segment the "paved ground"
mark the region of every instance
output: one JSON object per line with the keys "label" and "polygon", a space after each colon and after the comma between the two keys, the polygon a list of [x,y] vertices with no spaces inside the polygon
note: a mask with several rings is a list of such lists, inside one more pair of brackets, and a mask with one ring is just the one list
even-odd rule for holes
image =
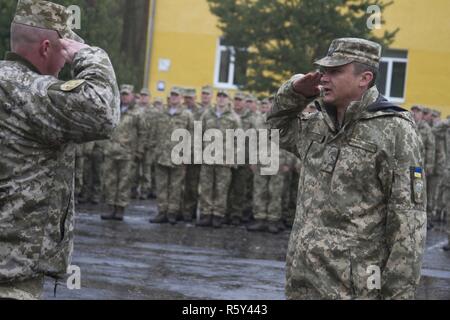
{"label": "paved ground", "polygon": [[[82,287],[80,290],[69,290],[62,286],[58,286],[57,299],[183,299],[278,300],[284,299],[284,261],[289,235],[287,231],[279,235],[264,233],[249,233],[243,228],[227,227],[217,230],[206,228],[197,228],[191,225],[152,225],[148,223],[148,218],[156,213],[153,201],[137,202],[130,206],[124,223],[102,222],[99,217],[100,207],[80,207],[77,214],[75,250],[72,264],[80,267]],[[443,226],[439,226],[429,234],[421,284],[418,294],[418,299],[450,299],[450,253],[442,252],[441,247],[447,242]],[[53,294],[54,283],[49,279],[46,283],[45,299],[54,299]]]}

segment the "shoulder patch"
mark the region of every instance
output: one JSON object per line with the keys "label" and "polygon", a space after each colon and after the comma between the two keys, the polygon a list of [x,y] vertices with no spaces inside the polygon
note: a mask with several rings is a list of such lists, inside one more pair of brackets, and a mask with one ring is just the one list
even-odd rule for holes
{"label": "shoulder patch", "polygon": [[72,91],[77,88],[85,82],[86,80],[82,79],[84,80],[71,80],[64,83],[60,85],[60,89],[65,92],[69,92]]}

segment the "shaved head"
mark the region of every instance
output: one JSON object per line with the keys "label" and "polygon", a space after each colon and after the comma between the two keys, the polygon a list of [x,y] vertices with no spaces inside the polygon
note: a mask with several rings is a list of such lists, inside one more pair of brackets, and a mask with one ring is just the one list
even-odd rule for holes
{"label": "shaved head", "polygon": [[66,63],[59,34],[53,30],[43,29],[15,23],[11,23],[11,51],[19,55],[27,60],[35,66],[39,70],[41,74],[57,76]]}
{"label": "shaved head", "polygon": [[44,41],[48,40],[52,43],[56,43],[60,37],[56,31],[33,27],[15,23],[11,23],[11,51],[15,52],[19,51],[25,47],[29,48],[34,45],[38,45]]}

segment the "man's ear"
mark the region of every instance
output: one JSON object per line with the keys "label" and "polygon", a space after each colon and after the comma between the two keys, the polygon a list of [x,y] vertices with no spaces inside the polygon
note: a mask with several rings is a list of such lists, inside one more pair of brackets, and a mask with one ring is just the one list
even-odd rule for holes
{"label": "man's ear", "polygon": [[361,74],[360,86],[363,87],[369,87],[370,84],[374,78],[374,77],[373,73],[369,71],[366,71]]}
{"label": "man's ear", "polygon": [[40,52],[41,57],[46,58],[47,58],[49,54],[49,50],[50,46],[51,45],[49,40],[44,40],[41,44],[39,50],[39,54]]}

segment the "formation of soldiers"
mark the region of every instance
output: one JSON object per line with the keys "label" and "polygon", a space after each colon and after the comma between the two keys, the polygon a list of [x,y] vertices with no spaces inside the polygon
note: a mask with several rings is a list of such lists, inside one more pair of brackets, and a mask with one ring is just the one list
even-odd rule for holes
{"label": "formation of soldiers", "polygon": [[[441,117],[441,112],[422,106],[415,105],[411,109],[423,142],[424,148],[423,152],[425,161],[425,171],[428,177],[427,184],[427,213],[428,229],[433,228],[435,222],[446,222],[450,207],[450,117],[444,120]],[[449,252],[450,248],[448,243],[443,249]],[[448,233],[450,236],[450,223],[448,223]]]}
{"label": "formation of soldiers", "polygon": [[[106,213],[100,217],[104,220],[123,221],[125,210],[131,199],[157,199],[158,214],[149,221],[152,223],[194,223],[199,227],[210,227],[219,228],[226,223],[234,226],[245,225],[249,231],[278,233],[292,226],[295,214],[298,180],[298,159],[288,151],[280,150],[280,162],[278,175],[262,176],[258,165],[211,165],[201,164],[175,165],[172,161],[172,151],[177,142],[170,139],[175,129],[185,129],[192,132],[195,120],[201,122],[203,130],[217,129],[223,132],[228,129],[267,129],[266,116],[272,105],[271,99],[258,100],[253,95],[238,91],[231,99],[229,92],[222,90],[218,91],[215,105],[212,86],[202,87],[201,100],[197,101],[196,89],[175,87],[171,89],[165,105],[161,99],[154,99],[152,104],[149,90],[144,88],[137,95],[132,85],[122,85],[120,89],[121,97],[121,123],[110,140],[93,142],[80,145],[77,152],[76,171],[76,192],[78,203],[89,203],[97,205],[103,202],[108,206]],[[312,104],[304,113],[317,112]],[[193,149],[192,156],[199,151]],[[246,161],[249,156],[247,147]]]}

